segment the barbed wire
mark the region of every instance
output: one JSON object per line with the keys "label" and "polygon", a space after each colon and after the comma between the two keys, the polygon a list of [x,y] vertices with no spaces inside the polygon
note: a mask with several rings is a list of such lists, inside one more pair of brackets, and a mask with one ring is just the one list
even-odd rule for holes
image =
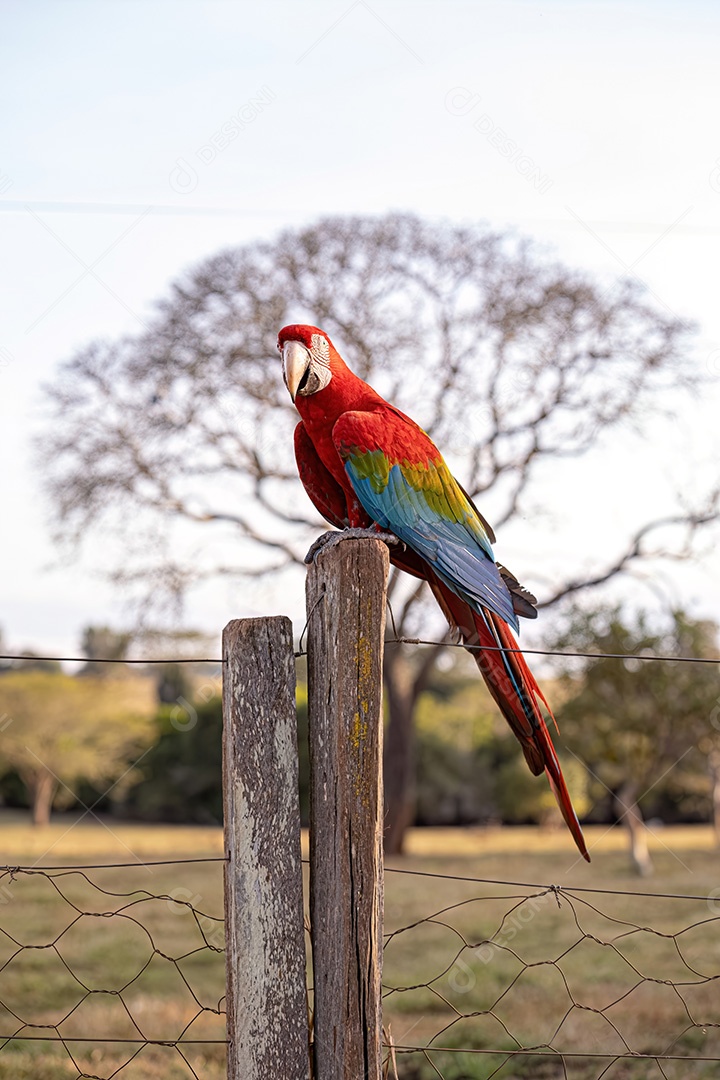
{"label": "barbed wire", "polygon": [[[465,875],[447,874],[429,871],[415,870],[398,867],[384,866],[383,871],[385,875],[390,874],[405,875],[444,881],[452,881],[495,886],[499,885],[520,887],[527,889],[551,889],[558,892],[565,890],[574,893],[593,893],[632,897],[643,897],[700,901],[716,904],[720,913],[720,892],[708,894],[672,893],[649,891],[607,889],[595,887],[565,886],[554,884],[488,878]],[[310,867],[310,858],[302,858],[301,863]]]}
{"label": "barbed wire", "polygon": [[146,665],[186,663],[206,663],[221,664],[225,663],[223,658],[192,658],[182,657],[158,659],[129,659],[107,658],[41,656],[29,654],[0,655],[0,660],[39,661],[115,664],[131,664]]}
{"label": "barbed wire", "polygon": [[[446,640],[437,640],[398,636],[385,639],[385,644],[404,644],[454,648],[475,651],[576,658],[650,661],[720,665],[720,657],[699,657],[667,654],[590,652],[497,646],[474,645]],[[0,654],[0,660],[15,661],[28,661],[147,665],[187,663],[208,663],[224,665],[226,661],[222,658],[196,658],[132,659],[43,656],[27,654]],[[307,649],[300,648],[293,653],[296,659],[307,655]]]}
{"label": "barbed wire", "polygon": [[[599,1080],[613,1075],[624,1080],[718,1075],[702,1068],[720,1064],[720,1013],[716,986],[720,979],[720,891],[706,895],[641,892],[477,878],[387,867],[387,874],[408,874],[441,884],[440,905],[394,927],[395,914],[426,905],[430,897],[415,887],[398,902],[396,890],[387,888],[383,994],[388,1075],[403,1080],[465,1080],[503,1076]],[[460,884],[460,897],[447,904],[447,880]],[[462,895],[465,884],[484,885],[484,891]],[[587,900],[587,893],[603,894],[601,900]]]}
{"label": "barbed wire", "polygon": [[440,646],[464,649],[470,651],[495,652],[576,658],[632,660],[710,664],[720,664],[720,657],[713,658],[641,653],[614,653],[592,652],[524,648],[510,648],[502,646],[492,646],[465,644],[461,642],[439,641],[409,637],[397,637],[384,640],[386,644],[402,644]]}
{"label": "barbed wire", "polygon": [[0,865],[0,875],[7,872],[28,871],[63,871],[67,872],[81,870],[128,868],[137,869],[140,865],[144,867],[154,866],[177,865],[212,862],[229,862],[228,856],[211,856],[183,859],[161,860],[153,860],[143,859],[140,863],[136,860],[123,862],[95,864],[70,864],[44,865],[39,868],[37,863],[29,865]]}
{"label": "barbed wire", "polygon": [[394,867],[384,867],[384,873],[390,873],[417,876],[442,880],[457,881],[489,885],[502,885],[515,886],[528,889],[551,889],[559,893],[565,891],[576,893],[591,893],[631,897],[643,897],[699,901],[717,904],[720,912],[720,892],[708,894],[672,893],[649,891],[608,889],[596,887],[549,885],[545,883],[514,881],[515,880],[481,878],[462,875],[452,875]]}
{"label": "barbed wire", "polygon": [[[206,909],[195,877],[168,892],[151,892],[144,887],[128,888],[127,875],[138,863],[103,863],[47,867],[2,865],[0,869],[0,1057],[8,1056],[15,1064],[24,1044],[44,1044],[55,1061],[60,1052],[77,1077],[100,1078],[97,1062],[102,1062],[104,1078],[116,1076],[141,1055],[150,1070],[168,1064],[173,1074],[200,1080],[218,1080],[225,1075],[225,1011],[224,920]],[[177,860],[152,860],[157,867],[226,862],[225,857],[205,857]],[[202,885],[221,896],[220,886]],[[103,873],[110,876],[102,885],[97,880]]]}

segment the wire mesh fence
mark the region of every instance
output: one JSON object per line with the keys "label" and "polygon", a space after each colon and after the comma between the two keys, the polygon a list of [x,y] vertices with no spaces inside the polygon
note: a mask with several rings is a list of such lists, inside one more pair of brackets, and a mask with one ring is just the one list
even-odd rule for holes
{"label": "wire mesh fence", "polygon": [[[388,871],[384,982],[388,1075],[404,1080],[461,1080],[518,1077],[635,1080],[653,1077],[677,1080],[720,1076],[720,892],[703,896],[606,890],[450,877],[395,869]],[[409,909],[418,913],[411,921],[396,924],[398,914],[406,917]]]}
{"label": "wire mesh fence", "polygon": [[[385,1075],[400,1080],[475,1080],[532,1078],[705,1080],[720,1075],[720,895],[640,892],[447,875],[390,867],[387,876],[383,996]],[[220,872],[223,858],[82,866],[0,866],[0,1079],[80,1077],[132,1080],[218,1080],[227,1073],[224,934]],[[718,663],[715,658],[638,655],[637,660],[674,660],[692,664]],[[630,655],[531,650],[542,654],[628,660]],[[387,643],[422,644],[396,634]],[[136,874],[152,874],[151,887]],[[331,957],[339,969],[348,957]]]}
{"label": "wire mesh fence", "polygon": [[[387,1075],[399,1080],[521,1078],[596,1080],[603,1078],[709,1078],[720,1074],[720,896],[622,891],[460,877],[392,867],[387,870],[384,999]],[[37,867],[0,866],[0,1076],[178,1078],[213,1080],[225,1076],[224,949],[220,878],[223,858],[155,862]]]}
{"label": "wire mesh fence", "polygon": [[136,1077],[215,1079],[225,1076],[224,941],[221,882],[223,858],[82,866],[0,866],[0,1077]]}

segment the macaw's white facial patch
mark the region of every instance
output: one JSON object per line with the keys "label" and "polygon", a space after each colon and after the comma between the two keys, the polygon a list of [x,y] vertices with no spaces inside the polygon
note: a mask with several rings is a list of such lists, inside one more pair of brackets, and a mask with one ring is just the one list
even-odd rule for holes
{"label": "macaw's white facial patch", "polygon": [[309,348],[300,340],[288,340],[281,347],[283,362],[283,377],[293,400],[298,396],[309,397],[326,387],[331,380],[329,343],[322,335],[313,333]]}
{"label": "macaw's white facial patch", "polygon": [[298,392],[301,396],[310,396],[325,388],[331,382],[332,374],[330,368],[330,361],[329,344],[326,338],[319,334],[312,334],[311,341],[310,355],[311,361],[307,379],[302,387]]}
{"label": "macaw's white facial patch", "polygon": [[311,347],[310,351],[313,358],[317,363],[329,368],[330,362],[329,345],[327,339],[323,336],[319,334],[313,334],[311,337]]}

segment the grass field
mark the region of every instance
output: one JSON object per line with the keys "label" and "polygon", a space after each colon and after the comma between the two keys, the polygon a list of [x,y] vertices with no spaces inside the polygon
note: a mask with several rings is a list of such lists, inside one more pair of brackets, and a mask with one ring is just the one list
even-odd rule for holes
{"label": "grass field", "polygon": [[[416,830],[411,834],[406,858],[389,861],[386,882],[385,1022],[397,1047],[428,1044],[480,1052],[546,1044],[566,1053],[673,1053],[685,1061],[620,1060],[603,1075],[614,1080],[657,1077],[707,1079],[720,1075],[718,1063],[689,1059],[720,1055],[720,860],[708,828],[666,828],[651,837],[656,874],[643,882],[629,871],[623,832],[588,829],[593,864],[578,862],[566,834],[527,829]],[[218,829],[87,823],[61,817],[45,830],[32,830],[20,816],[0,816],[4,864],[40,867],[127,862],[137,865],[51,875],[4,874],[0,887],[0,1034],[8,1035],[25,1022],[36,1039],[10,1041],[0,1049],[0,1080],[63,1080],[83,1074],[106,1077],[129,1061],[118,1075],[123,1080],[177,1080],[193,1075],[175,1047],[146,1046],[130,1061],[139,1044],[110,1039],[224,1039],[222,952],[222,863],[151,866],[152,860],[195,859],[222,855],[222,838]],[[439,1051],[428,1055],[398,1053],[400,1080],[425,1080],[440,1074],[448,1080],[481,1080],[503,1064],[503,1056]],[[516,1056],[495,1075],[505,1078],[599,1077],[608,1059],[567,1058],[567,1074],[557,1058]],[[554,893],[540,889],[417,876],[417,872],[561,886],[719,896],[717,901]],[[182,1051],[201,1080],[224,1077],[224,1046],[187,1042]],[[47,1041],[48,1025],[58,1025],[66,1045]]]}

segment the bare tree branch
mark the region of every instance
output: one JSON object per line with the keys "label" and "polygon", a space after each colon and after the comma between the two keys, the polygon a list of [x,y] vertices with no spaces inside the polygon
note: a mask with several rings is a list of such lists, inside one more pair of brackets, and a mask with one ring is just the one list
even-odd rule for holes
{"label": "bare tree branch", "polygon": [[[720,522],[720,511],[717,506],[717,495],[713,500],[715,507],[701,514],[681,514],[664,517],[648,523],[638,529],[630,539],[624,551],[604,569],[589,576],[567,581],[548,598],[538,605],[539,608],[548,607],[579,591],[596,587],[605,583],[627,570],[632,563],[638,560],[651,558],[684,559],[690,556],[692,549],[692,540],[700,526]],[[644,540],[654,532],[670,526],[684,526],[687,532],[685,544],[679,549],[649,551],[644,548]]]}

